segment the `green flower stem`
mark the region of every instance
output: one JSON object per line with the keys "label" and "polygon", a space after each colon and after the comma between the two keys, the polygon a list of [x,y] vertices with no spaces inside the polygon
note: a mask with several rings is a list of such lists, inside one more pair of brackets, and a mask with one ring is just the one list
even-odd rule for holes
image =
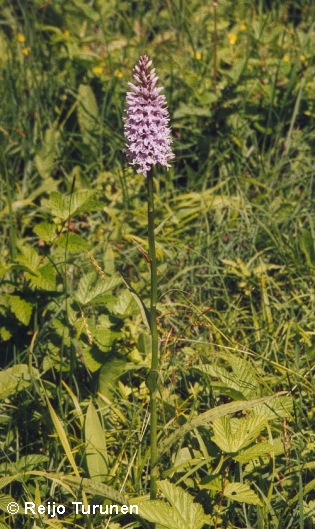
{"label": "green flower stem", "polygon": [[150,393],[150,413],[151,417],[150,428],[151,467],[150,484],[150,499],[156,499],[157,491],[157,484],[158,470],[156,465],[157,453],[157,400],[158,378],[158,339],[156,311],[157,299],[157,268],[155,244],[154,223],[154,207],[153,184],[153,173],[151,169],[147,175],[148,207],[148,237],[151,275],[150,319],[152,350],[152,354],[151,369],[149,373],[147,383]]}

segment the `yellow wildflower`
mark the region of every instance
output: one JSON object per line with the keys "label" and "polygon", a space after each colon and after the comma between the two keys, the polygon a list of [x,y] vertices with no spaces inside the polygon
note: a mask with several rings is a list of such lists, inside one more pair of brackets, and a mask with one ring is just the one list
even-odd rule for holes
{"label": "yellow wildflower", "polygon": [[101,75],[103,72],[103,68],[101,66],[97,66],[92,68],[93,73],[97,75]]}
{"label": "yellow wildflower", "polygon": [[70,34],[70,32],[67,28],[65,31],[64,29],[64,34],[65,36],[69,36]]}
{"label": "yellow wildflower", "polygon": [[289,55],[284,55],[283,60],[285,62],[290,62],[290,58]]}
{"label": "yellow wildflower", "polygon": [[196,52],[195,57],[196,60],[201,60],[202,55],[201,54],[200,52]]}
{"label": "yellow wildflower", "polygon": [[243,31],[245,31],[247,29],[247,25],[243,23],[243,24],[240,25],[240,29]]}
{"label": "yellow wildflower", "polygon": [[119,78],[122,78],[123,76],[122,72],[119,70],[115,70],[114,75]]}
{"label": "yellow wildflower", "polygon": [[306,60],[306,56],[303,54],[300,55],[300,60],[303,62],[307,61]]}
{"label": "yellow wildflower", "polygon": [[19,33],[17,36],[17,38],[18,42],[23,43],[24,43],[26,39],[25,38],[23,34]]}
{"label": "yellow wildflower", "polygon": [[232,33],[229,33],[228,36],[229,43],[233,46],[237,42],[237,38],[238,38],[236,34]]}
{"label": "yellow wildflower", "polygon": [[26,56],[28,56],[30,52],[30,48],[29,47],[25,47],[22,49],[22,53]]}

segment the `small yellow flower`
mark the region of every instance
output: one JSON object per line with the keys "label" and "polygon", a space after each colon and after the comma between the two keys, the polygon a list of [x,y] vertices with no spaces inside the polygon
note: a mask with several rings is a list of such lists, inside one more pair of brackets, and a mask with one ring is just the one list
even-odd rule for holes
{"label": "small yellow flower", "polygon": [[241,31],[245,31],[247,29],[247,25],[243,23],[243,24],[240,25],[240,27]]}
{"label": "small yellow flower", "polygon": [[285,62],[290,62],[290,58],[289,55],[284,55],[283,60]]}
{"label": "small yellow flower", "polygon": [[26,56],[28,56],[30,52],[30,48],[29,47],[25,47],[22,49],[22,53]]}
{"label": "small yellow flower", "polygon": [[196,52],[195,57],[196,60],[201,60],[202,55],[201,54],[200,52]]}
{"label": "small yellow flower", "polygon": [[26,39],[25,38],[23,34],[19,33],[17,36],[17,38],[18,42],[23,43],[24,43]]}
{"label": "small yellow flower", "polygon": [[303,54],[300,55],[300,60],[303,62],[307,61],[306,60],[306,56]]}
{"label": "small yellow flower", "polygon": [[103,68],[101,66],[97,66],[92,68],[93,73],[97,75],[101,75],[103,72]]}
{"label": "small yellow flower", "polygon": [[67,28],[65,31],[64,29],[64,34],[65,36],[69,36],[70,34],[70,32]]}
{"label": "small yellow flower", "polygon": [[238,38],[236,34],[232,33],[229,33],[228,36],[229,43],[233,46],[237,41]]}
{"label": "small yellow flower", "polygon": [[119,70],[115,70],[114,75],[119,78],[122,78],[123,76],[122,72]]}

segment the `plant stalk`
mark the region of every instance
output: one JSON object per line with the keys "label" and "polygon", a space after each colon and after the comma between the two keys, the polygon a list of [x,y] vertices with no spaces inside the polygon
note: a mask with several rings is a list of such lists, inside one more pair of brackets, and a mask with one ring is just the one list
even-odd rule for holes
{"label": "plant stalk", "polygon": [[157,483],[158,471],[156,463],[157,455],[157,400],[158,378],[158,343],[157,320],[156,310],[157,300],[157,268],[155,242],[154,225],[154,207],[153,184],[153,172],[151,168],[147,175],[148,211],[148,237],[151,277],[150,310],[150,324],[151,332],[152,354],[151,368],[148,376],[147,383],[150,393],[150,413],[151,417],[150,428],[151,469],[150,476],[150,499],[156,499],[157,491]]}

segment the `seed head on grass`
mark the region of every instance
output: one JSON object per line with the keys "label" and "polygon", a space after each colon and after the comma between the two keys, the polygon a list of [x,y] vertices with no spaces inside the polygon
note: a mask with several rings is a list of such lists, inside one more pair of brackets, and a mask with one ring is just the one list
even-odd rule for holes
{"label": "seed head on grass", "polygon": [[158,88],[155,86],[158,80],[154,69],[149,70],[152,63],[146,55],[140,57],[138,64],[133,68],[133,76],[138,85],[132,83],[128,83],[133,92],[127,92],[127,103],[125,123],[124,127],[125,135],[127,141],[125,149],[127,160],[130,164],[138,166],[137,172],[142,173],[146,176],[153,164],[159,163],[167,168],[171,167],[167,160],[173,159],[174,155],[170,146],[172,141],[168,125],[169,121],[169,114],[167,109],[165,96],[160,94],[162,87]]}

